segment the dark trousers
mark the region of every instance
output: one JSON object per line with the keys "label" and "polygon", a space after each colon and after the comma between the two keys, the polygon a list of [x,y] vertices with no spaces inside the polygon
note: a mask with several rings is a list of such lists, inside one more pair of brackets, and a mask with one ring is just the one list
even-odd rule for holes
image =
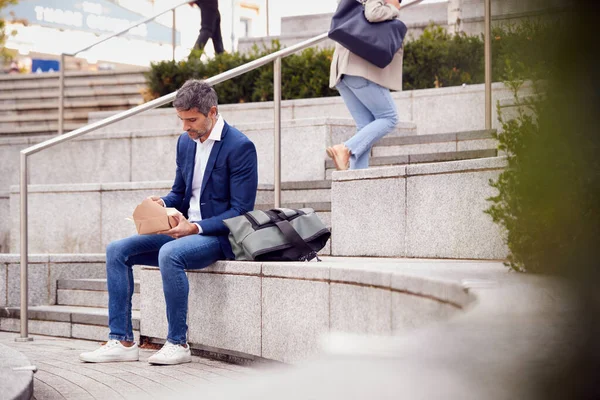
{"label": "dark trousers", "polygon": [[201,29],[195,45],[193,49],[203,49],[209,39],[212,39],[214,48],[216,53],[219,54],[224,52],[224,50],[221,32],[221,18],[219,10],[208,7],[200,7],[201,11]]}

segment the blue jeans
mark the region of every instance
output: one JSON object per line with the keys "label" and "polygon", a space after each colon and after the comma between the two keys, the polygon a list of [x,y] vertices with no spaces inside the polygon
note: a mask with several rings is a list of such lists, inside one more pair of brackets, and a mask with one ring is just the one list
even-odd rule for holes
{"label": "blue jeans", "polygon": [[186,344],[189,283],[184,269],[203,269],[218,260],[225,258],[216,236],[191,235],[176,239],[163,235],[136,235],[112,242],[107,247],[106,254],[107,282],[109,297],[109,339],[128,341],[134,341],[131,317],[132,299],[134,285],[132,265],[159,266],[162,277],[168,324],[168,341],[175,344]]}
{"label": "blue jeans", "polygon": [[363,169],[369,166],[370,151],[374,143],[394,129],[398,121],[397,109],[389,90],[363,77],[348,75],[344,75],[336,86],[357,126],[357,133],[343,144],[351,151],[350,169]]}

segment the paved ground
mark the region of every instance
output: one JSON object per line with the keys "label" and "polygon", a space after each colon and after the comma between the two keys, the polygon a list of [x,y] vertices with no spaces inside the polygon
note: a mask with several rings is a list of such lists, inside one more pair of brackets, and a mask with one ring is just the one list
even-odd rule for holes
{"label": "paved ground", "polygon": [[176,366],[152,366],[145,361],[155,350],[140,350],[140,362],[95,364],[80,362],[78,358],[79,353],[97,348],[99,342],[38,336],[33,336],[35,341],[22,343],[13,341],[18,334],[0,331],[0,343],[18,351],[25,355],[38,370],[34,377],[34,398],[38,400],[47,399],[128,399],[177,398],[177,392],[188,392],[205,387],[214,383],[233,382],[256,373],[256,369],[226,363],[193,356],[193,362]]}

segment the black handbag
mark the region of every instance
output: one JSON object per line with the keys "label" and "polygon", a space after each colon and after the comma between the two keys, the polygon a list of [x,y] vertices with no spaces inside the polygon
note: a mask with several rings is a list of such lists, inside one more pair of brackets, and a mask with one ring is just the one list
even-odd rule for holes
{"label": "black handbag", "polygon": [[341,45],[355,54],[382,69],[390,64],[396,53],[402,46],[407,30],[406,24],[397,19],[373,23],[369,22],[364,15],[364,2],[355,0],[341,0],[336,11],[333,15],[328,37]]}

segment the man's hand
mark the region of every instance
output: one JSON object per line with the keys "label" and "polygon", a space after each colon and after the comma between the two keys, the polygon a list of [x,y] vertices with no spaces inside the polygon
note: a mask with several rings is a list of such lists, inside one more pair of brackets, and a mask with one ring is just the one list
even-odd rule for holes
{"label": "man's hand", "polygon": [[198,226],[194,224],[189,222],[183,215],[179,214],[172,217],[177,221],[178,225],[177,226],[169,230],[158,232],[158,234],[163,234],[171,237],[177,239],[185,236],[198,234]]}
{"label": "man's hand", "polygon": [[165,207],[165,204],[163,200],[158,196],[150,196],[147,198],[155,202],[160,205],[160,206]]}
{"label": "man's hand", "polygon": [[400,1],[398,0],[385,0],[386,3],[391,5],[397,8],[398,9],[400,9]]}

